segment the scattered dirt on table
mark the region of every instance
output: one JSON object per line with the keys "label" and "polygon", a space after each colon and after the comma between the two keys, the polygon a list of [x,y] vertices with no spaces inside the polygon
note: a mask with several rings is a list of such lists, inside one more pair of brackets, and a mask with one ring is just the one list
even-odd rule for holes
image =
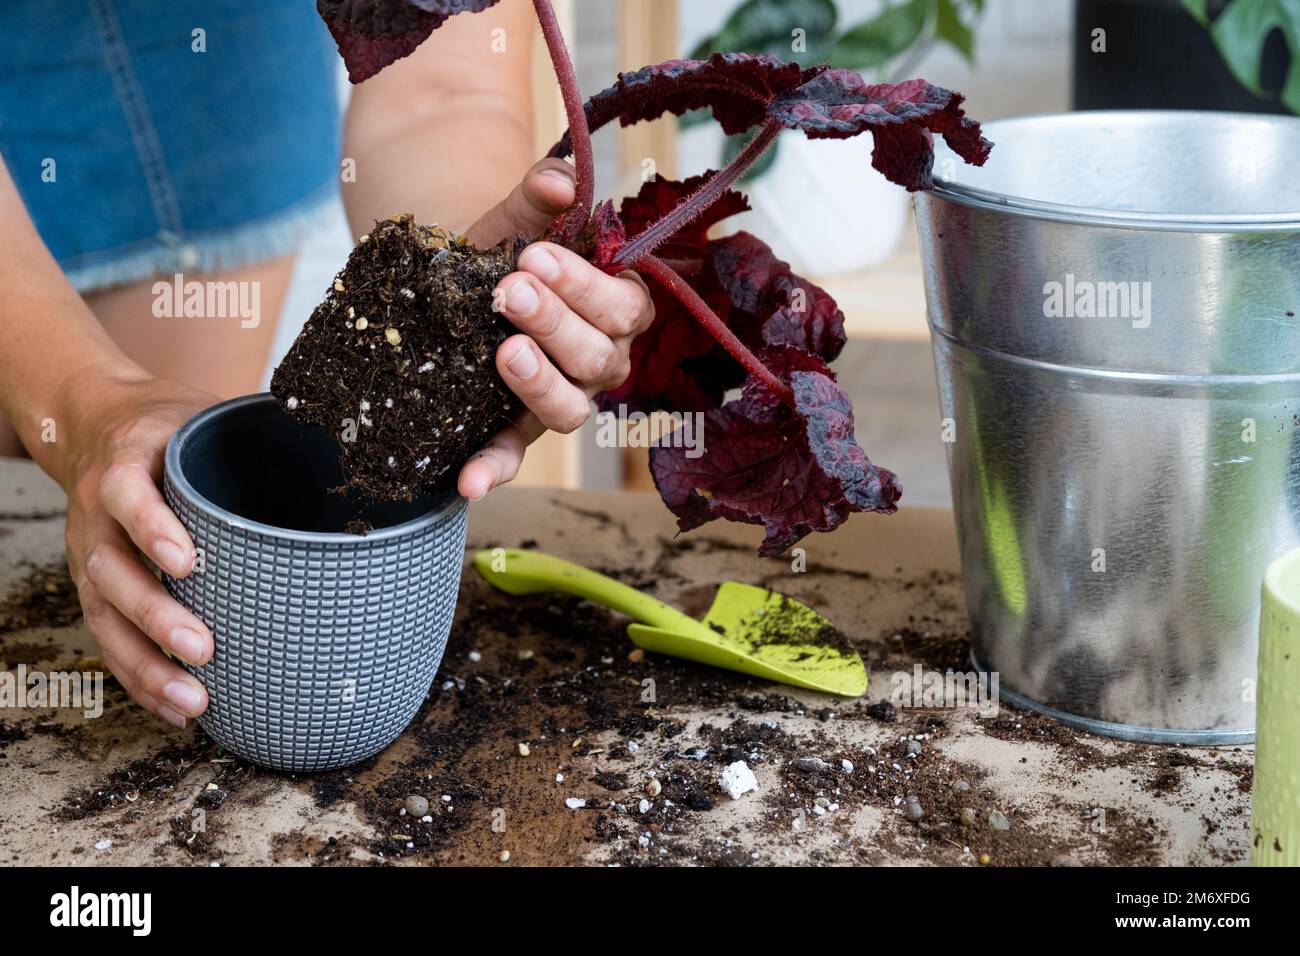
{"label": "scattered dirt on table", "polygon": [[70,626],[81,618],[82,613],[76,589],[65,565],[61,563],[32,569],[10,592],[0,603],[0,636],[37,627],[56,628]]}
{"label": "scattered dirt on table", "polygon": [[[356,766],[312,775],[276,775],[228,757],[201,735],[142,758],[67,796],[52,811],[53,820],[94,820],[110,832],[134,819],[165,821],[152,834],[160,859],[218,863],[230,853],[240,811],[287,787],[326,821],[331,813],[360,819],[345,832],[328,826],[274,835],[270,851],[277,862],[521,865],[584,861],[625,865],[915,862],[942,865],[1139,865],[1160,862],[1169,837],[1159,822],[1119,805],[1097,808],[1062,784],[1052,793],[1009,789],[1001,772],[966,762],[949,751],[973,735],[988,735],[1037,755],[1050,748],[1061,781],[1097,768],[1131,770],[1129,786],[1176,801],[1188,780],[1211,769],[1228,772],[1220,811],[1206,810],[1202,824],[1207,836],[1242,812],[1241,779],[1249,789],[1249,760],[1229,750],[1206,752],[1126,745],[1076,733],[1040,715],[1004,708],[993,718],[893,705],[888,698],[891,671],[970,669],[964,623],[946,602],[959,596],[956,580],[941,575],[918,578],[906,620],[872,623],[868,634],[846,629],[844,638],[873,666],[872,695],[858,700],[833,699],[757,683],[747,677],[674,659],[634,653],[624,618],[569,596],[508,597],[468,572],[462,584],[458,612],[438,676],[411,728],[387,751]],[[655,580],[710,590],[714,585],[685,580],[674,559],[716,546],[697,539],[664,541],[627,561]],[[720,787],[721,771],[740,760],[758,776],[759,788],[735,801]],[[0,724],[0,737],[21,746],[29,727]],[[1208,851],[1213,862],[1237,862],[1232,852]],[[883,575],[867,586],[900,587]],[[197,831],[192,820],[199,809],[206,825]]]}

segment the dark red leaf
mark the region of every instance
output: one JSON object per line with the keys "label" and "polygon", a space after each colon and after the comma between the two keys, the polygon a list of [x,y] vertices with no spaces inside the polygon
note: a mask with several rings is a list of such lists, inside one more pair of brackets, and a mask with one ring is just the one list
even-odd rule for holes
{"label": "dark red leaf", "polygon": [[[650,412],[658,410],[703,411],[719,406],[730,383],[710,368],[715,351],[719,348],[714,338],[677,300],[656,283],[651,282],[650,289],[657,316],[649,329],[635,338],[630,348],[631,375],[620,387],[596,395],[597,406],[604,411],[627,412]],[[735,370],[741,367],[728,357]],[[720,306],[726,304],[715,300],[711,303]],[[741,376],[733,371],[732,376],[737,379]]]}
{"label": "dark red leaf", "polygon": [[317,0],[317,9],[334,39],[347,68],[352,83],[359,83],[377,73],[395,61],[411,54],[431,33],[451,16],[463,12],[478,12],[495,4],[498,0]]}
{"label": "dark red leaf", "polygon": [[599,268],[605,269],[611,265],[614,258],[625,243],[627,237],[625,226],[609,199],[597,204],[590,220],[579,235],[573,246],[574,250],[582,255]]}
{"label": "dark red leaf", "polygon": [[[828,362],[837,357],[844,344],[843,316],[832,298],[819,287],[798,277],[760,240],[745,232],[718,240],[708,240],[706,231],[718,221],[749,208],[743,196],[732,190],[660,248],[661,256],[672,263],[720,318],[755,352],[770,346],[789,345],[813,351]],[[651,282],[656,318],[649,330],[634,340],[630,354],[632,373],[620,388],[596,396],[601,409],[699,411],[717,407],[727,390],[743,384],[745,371],[676,299]],[[659,178],[645,183],[637,196],[623,200],[621,218],[629,240],[690,194],[711,174],[680,182]],[[594,219],[591,230],[602,229]]]}
{"label": "dark red leaf", "polygon": [[[624,126],[656,118],[667,112],[679,115],[694,109],[709,107],[727,134],[742,132],[765,120],[767,105],[776,95],[801,83],[805,72],[795,63],[788,63],[771,56],[740,53],[713,53],[708,60],[677,59],[620,74],[617,82],[591,98],[586,106],[589,127],[593,131],[616,119]],[[552,156],[566,156],[570,151],[568,133],[551,151]]]}
{"label": "dark red leaf", "polygon": [[902,492],[894,474],[872,464],[854,438],[852,405],[824,361],[798,348],[770,349],[761,355],[766,365],[790,385],[795,397],[795,409],[787,406],[755,379],[748,380],[741,398],[705,414],[702,427],[703,455],[688,458],[689,449],[662,446],[651,449],[651,470],[662,499],[678,517],[679,528],[686,532],[716,518],[763,525],[767,533],[759,554],[771,556],[783,552],[809,533],[834,531],[854,511],[892,513]]}
{"label": "dark red leaf", "polygon": [[[657,176],[643,184],[638,194],[624,199],[621,208],[621,217],[626,227],[628,238],[633,238],[671,211],[717,174],[715,170],[680,181],[672,180]],[[706,243],[708,231],[720,221],[750,209],[749,203],[743,194],[735,190],[728,190],[697,218],[687,224],[672,237],[656,249],[656,255],[666,259],[685,259],[701,257]]]}
{"label": "dark red leaf", "polygon": [[[918,79],[899,84],[868,84],[858,72],[821,66],[803,69],[770,56],[739,53],[715,53],[707,60],[675,60],[620,75],[618,82],[591,98],[587,105],[588,124],[593,131],[617,118],[623,125],[708,107],[727,134],[739,133],[770,120],[814,138],[843,138],[870,131],[874,137],[873,165],[891,180],[911,190],[930,188],[933,153],[931,133],[940,133],[955,152],[968,162],[981,166],[993,145],[981,135],[979,124],[964,115],[962,95]],[[551,150],[551,156],[567,156],[571,147],[567,135]]]}
{"label": "dark red leaf", "polygon": [[[595,396],[601,410],[652,412],[656,410],[701,411],[718,407],[726,390],[744,380],[740,366],[722,351],[713,338],[675,297],[652,281],[650,289],[656,312],[652,326],[633,341],[630,352],[631,374],[621,387]],[[721,317],[726,317],[730,301],[705,266],[708,229],[721,219],[749,208],[743,195],[732,190],[660,248],[661,255],[677,261],[689,283]],[[712,173],[681,181],[657,177],[644,183],[637,196],[623,199],[620,217],[628,238],[634,237],[696,190]]]}
{"label": "dark red leaf", "polygon": [[818,286],[794,274],[787,263],[779,259],[763,241],[744,231],[708,244],[712,269],[730,301],[732,308],[728,324],[753,351],[766,346],[794,346],[813,352],[829,363],[837,357],[845,344],[844,316],[832,297]]}
{"label": "dark red leaf", "polygon": [[911,190],[931,188],[933,153],[930,133],[940,133],[955,152],[970,164],[982,165],[993,145],[981,135],[979,124],[964,115],[962,95],[918,79],[899,84],[867,84],[860,74],[849,70],[827,69],[772,100],[768,113],[788,127],[801,129],[811,138],[846,138],[869,130],[874,137],[873,166],[891,180]]}

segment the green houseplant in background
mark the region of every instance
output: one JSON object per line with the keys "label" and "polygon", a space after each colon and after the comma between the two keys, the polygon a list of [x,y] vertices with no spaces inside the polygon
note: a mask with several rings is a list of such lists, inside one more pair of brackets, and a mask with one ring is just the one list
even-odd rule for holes
{"label": "green houseplant in background", "polygon": [[[818,276],[856,272],[885,260],[906,229],[909,201],[905,193],[874,172],[862,176],[869,145],[854,143],[815,144],[811,150],[795,137],[782,137],[746,175],[753,210],[733,219],[728,226],[775,238],[772,250],[795,269]],[[719,29],[703,38],[688,55],[692,58],[745,50],[769,54],[807,67],[823,63],[863,73],[869,82],[883,82],[917,71],[918,64],[935,46],[948,45],[968,62],[974,63],[974,26],[983,11],[984,0],[885,0],[867,19],[846,20],[832,0],[744,0],[733,9]],[[726,137],[716,146],[714,130],[693,132],[708,116],[687,113],[682,119],[684,148],[692,154],[691,165],[711,161],[722,167],[743,150],[749,134]]]}
{"label": "green houseplant in background", "polygon": [[1182,0],[1183,6],[1206,28],[1232,74],[1252,94],[1261,99],[1270,99],[1274,97],[1263,84],[1266,43],[1275,31],[1281,34],[1290,55],[1290,62],[1277,98],[1291,112],[1300,114],[1300,0],[1205,0]]}

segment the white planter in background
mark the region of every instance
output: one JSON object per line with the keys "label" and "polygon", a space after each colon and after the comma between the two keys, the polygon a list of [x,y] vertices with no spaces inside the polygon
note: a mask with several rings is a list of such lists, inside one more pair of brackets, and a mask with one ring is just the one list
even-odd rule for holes
{"label": "white planter in background", "polygon": [[891,183],[870,165],[871,147],[870,137],[812,141],[798,135],[782,135],[775,164],[754,182],[742,184],[754,210],[728,220],[723,225],[728,231],[747,230],[761,238],[800,275],[815,277],[860,270],[880,263],[890,255],[899,242],[906,224],[909,199],[906,189]]}

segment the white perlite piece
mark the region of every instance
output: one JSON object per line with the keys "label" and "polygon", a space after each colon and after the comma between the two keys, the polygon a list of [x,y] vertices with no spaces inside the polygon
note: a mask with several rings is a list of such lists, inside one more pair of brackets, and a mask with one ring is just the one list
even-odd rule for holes
{"label": "white perlite piece", "polygon": [[756,777],[745,761],[736,761],[728,766],[722,771],[719,782],[720,786],[733,800],[738,800],[743,794],[759,789]]}
{"label": "white perlite piece", "polygon": [[569,810],[574,810],[586,807],[586,800],[577,798],[567,798],[564,803]]}

